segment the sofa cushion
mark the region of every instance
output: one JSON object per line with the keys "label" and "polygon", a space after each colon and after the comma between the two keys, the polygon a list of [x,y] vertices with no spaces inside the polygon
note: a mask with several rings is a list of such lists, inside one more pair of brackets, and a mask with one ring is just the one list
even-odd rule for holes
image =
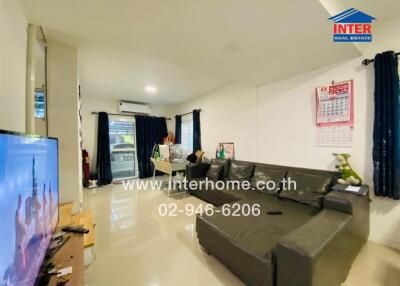
{"label": "sofa cushion", "polygon": [[212,162],[207,172],[206,177],[211,180],[218,180],[222,177],[221,176],[223,169],[224,166],[223,163],[219,162]]}
{"label": "sofa cushion", "polygon": [[189,181],[198,178],[203,178],[205,177],[210,165],[209,163],[205,163],[193,164],[189,163],[191,164],[186,165],[186,179]]}
{"label": "sofa cushion", "polygon": [[190,194],[199,198],[204,201],[213,205],[217,207],[221,206],[225,204],[234,202],[239,200],[241,198],[237,197],[236,197],[234,193],[225,192],[217,190],[207,190],[209,191],[201,190],[190,190]]}
{"label": "sofa cushion", "polygon": [[[210,216],[203,214],[197,216],[196,228],[200,244],[210,251],[211,254],[223,262],[228,268],[248,285],[260,285],[271,286],[276,285],[274,279],[274,268],[276,270],[274,250],[279,240],[284,236],[306,223],[319,213],[318,209],[305,205],[299,204],[295,202],[283,200],[278,200],[277,197],[258,193],[259,200],[242,200],[234,203],[237,204],[251,204],[259,203],[261,207],[261,212],[259,216],[226,216],[221,212],[216,212]],[[283,215],[268,215],[266,212],[272,210],[280,210]]]}
{"label": "sofa cushion", "polygon": [[[320,208],[322,207],[323,198],[325,194],[329,192],[329,189],[333,181],[332,176],[328,175],[323,175],[311,174],[299,172],[288,172],[287,176],[288,182],[279,195],[281,198],[285,198],[293,200],[301,203]],[[291,182],[295,182],[295,184],[289,184],[289,178]]]}
{"label": "sofa cushion", "polygon": [[254,164],[242,162],[232,161],[230,166],[229,173],[229,180],[236,181],[250,181],[251,178],[253,173],[254,168]]}
{"label": "sofa cushion", "polygon": [[[281,187],[281,179],[285,176],[286,172],[285,170],[274,169],[262,166],[255,166],[254,174],[251,180],[251,187],[259,191],[274,195],[277,195]],[[274,182],[270,184],[267,185],[265,184],[269,182]],[[270,188],[275,187],[272,189]]]}
{"label": "sofa cushion", "polygon": [[217,159],[212,159],[211,162],[212,163],[216,162],[224,164],[223,165],[222,178],[223,180],[227,180],[229,176],[229,171],[231,160],[229,159],[221,159],[215,158]]}

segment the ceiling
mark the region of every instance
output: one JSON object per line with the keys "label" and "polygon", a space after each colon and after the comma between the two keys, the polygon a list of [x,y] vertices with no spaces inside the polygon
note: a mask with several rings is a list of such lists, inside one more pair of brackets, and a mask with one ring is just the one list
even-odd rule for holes
{"label": "ceiling", "polygon": [[[228,83],[227,81],[205,73],[151,56],[144,54],[135,53],[130,50],[117,47],[101,43],[89,41],[49,29],[45,29],[45,33],[48,38],[61,41],[77,47],[79,51],[79,74],[82,96],[96,96],[121,100],[127,100],[150,103],[167,104],[177,103],[188,100],[197,95],[205,93]],[[147,94],[143,89],[149,85],[158,87],[158,93],[151,95]]]}
{"label": "ceiling", "polygon": [[[343,9],[338,1],[320,0],[304,0],[300,1],[286,0],[275,1],[255,0],[205,0],[199,1],[177,0],[162,1],[150,0],[68,0],[21,0],[31,22],[47,27],[50,37],[58,37],[79,46],[80,82],[92,95],[111,96],[122,99],[171,103],[187,100],[230,82],[259,86],[287,77],[358,56],[360,51],[352,43],[332,44],[331,24],[327,19],[332,11],[349,8],[347,3]],[[396,16],[393,8],[398,6],[398,0],[376,1],[367,4],[362,1],[351,0],[346,2],[378,18],[387,20]],[[146,84],[153,84],[159,87],[159,93],[151,97],[145,94],[143,89]]]}
{"label": "ceiling", "polygon": [[[205,93],[227,83],[225,80],[219,79],[198,71],[152,57],[133,53],[128,50],[121,49],[105,46],[97,46],[89,45],[83,47],[79,53],[79,68],[81,87],[82,92],[94,95],[124,100],[131,100],[150,103],[176,103],[188,100],[197,95]],[[147,94],[143,89],[147,86],[155,86],[158,91],[152,95]]]}

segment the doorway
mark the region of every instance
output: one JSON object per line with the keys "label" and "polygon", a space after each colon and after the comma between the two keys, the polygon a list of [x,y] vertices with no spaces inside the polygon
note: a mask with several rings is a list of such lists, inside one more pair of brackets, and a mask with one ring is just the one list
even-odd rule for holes
{"label": "doorway", "polygon": [[134,117],[114,116],[109,116],[109,129],[110,147],[111,157],[110,155],[112,175],[114,180],[122,180],[136,178],[138,177],[138,165],[137,161],[136,138],[136,129]]}

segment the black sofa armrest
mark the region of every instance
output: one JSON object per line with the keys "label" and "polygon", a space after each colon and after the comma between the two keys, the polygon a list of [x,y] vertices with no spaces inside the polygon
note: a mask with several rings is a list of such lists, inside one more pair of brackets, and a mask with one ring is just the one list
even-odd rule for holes
{"label": "black sofa armrest", "polygon": [[275,251],[277,262],[277,285],[282,286],[340,286],[347,276],[352,264],[362,245],[360,242],[353,240],[351,229],[352,223],[352,216],[348,214],[329,209],[324,209],[318,215],[301,227],[279,240],[277,247]]}
{"label": "black sofa armrest", "polygon": [[334,210],[352,215],[352,226],[351,231],[354,239],[366,242],[369,236],[370,222],[370,202],[369,195],[368,186],[362,186],[362,188],[367,189],[366,195],[362,196],[354,194],[349,192],[333,191],[327,194],[324,198],[324,209],[329,209]]}
{"label": "black sofa armrest", "polygon": [[194,179],[205,178],[210,165],[209,163],[199,163],[197,164],[190,164],[186,166],[186,179],[189,181]]}

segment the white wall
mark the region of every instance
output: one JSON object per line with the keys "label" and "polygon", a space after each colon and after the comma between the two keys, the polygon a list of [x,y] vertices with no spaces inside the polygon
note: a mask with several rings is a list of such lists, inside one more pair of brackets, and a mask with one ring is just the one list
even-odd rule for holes
{"label": "white wall", "polygon": [[[237,84],[232,84],[215,90],[192,101],[175,106],[171,108],[169,116],[173,118],[177,114],[186,113],[198,108],[202,109],[200,117],[201,121],[202,143],[202,148],[206,156],[210,158],[215,157],[216,146],[220,142],[234,142],[236,158],[242,160],[255,161],[258,159],[257,154],[257,146],[256,135],[258,131],[257,110],[257,89],[253,87],[245,86]],[[170,130],[174,131],[174,124],[170,124],[173,126]]]}
{"label": "white wall", "polygon": [[373,32],[373,44],[369,45],[364,45],[358,44],[359,48],[365,56],[373,57],[377,53],[389,50],[394,50],[395,52],[399,52],[400,44],[400,17],[389,22],[382,23],[374,25]]}
{"label": "white wall", "polygon": [[35,62],[35,88],[43,88],[45,85],[45,45],[38,37],[34,42]]}
{"label": "white wall", "polygon": [[98,112],[102,111],[110,113],[116,113],[118,110],[118,100],[103,98],[96,97],[92,97],[85,95],[84,89],[81,89],[82,96],[81,101],[82,128],[83,148],[89,152],[90,162],[90,167],[92,171],[95,171],[96,167],[97,142],[97,124],[98,116],[91,114],[94,111]]}
{"label": "white wall", "polygon": [[[110,98],[105,98],[94,96],[86,95],[83,87],[81,91],[82,96],[81,101],[82,127],[83,148],[89,152],[90,162],[90,167],[91,171],[96,172],[97,136],[97,126],[98,116],[91,113],[96,112],[118,113],[119,104],[119,100],[114,99]],[[151,106],[151,111],[152,115],[157,116],[166,116],[168,108],[160,106]],[[168,129],[170,129],[170,123],[173,121],[167,121]]]}
{"label": "white wall", "polygon": [[[208,157],[213,157],[217,143],[223,141],[233,141],[235,145],[236,159],[286,165],[333,170],[335,161],[331,152],[346,152],[352,154],[351,163],[363,176],[367,184],[373,186],[372,144],[374,100],[373,95],[374,78],[372,65],[365,67],[361,65],[362,58],[373,57],[376,53],[388,50],[400,51],[400,19],[374,27],[374,42],[361,47],[364,56],[290,78],[261,87],[255,88],[233,84],[219,89],[188,102],[172,107],[169,116],[189,111],[195,108],[202,108],[201,119],[203,149]],[[333,80],[337,82],[353,78],[355,87],[355,113],[354,148],[324,148],[315,146],[315,87],[329,83]],[[370,239],[376,242],[400,248],[400,202],[374,197],[372,193]]]}
{"label": "white wall", "polygon": [[[233,84],[223,87],[189,102],[174,106],[171,110],[169,116],[190,111],[196,108],[201,108],[202,143],[206,156],[214,157],[217,144],[224,141],[235,143],[235,155],[236,159],[295,166],[325,169],[333,168],[335,161],[332,152],[351,152],[353,156],[352,161],[356,168],[363,173],[367,181],[371,182],[372,169],[366,166],[371,164],[372,132],[369,127],[372,123],[372,118],[367,115],[373,113],[372,100],[372,91],[373,87],[371,67],[366,68],[361,66],[362,57],[294,77],[258,88]],[[315,146],[315,87],[329,83],[333,80],[338,82],[349,79],[354,79],[356,96],[355,143],[353,148],[323,148]]]}
{"label": "white wall", "polygon": [[48,118],[49,136],[59,138],[60,194],[60,203],[73,202],[75,211],[79,210],[82,201],[81,176],[81,158],[79,142],[78,125],[78,71],[77,67],[78,63],[77,52],[76,48],[67,45],[57,41],[51,40],[48,43]]}
{"label": "white wall", "polygon": [[0,129],[12,130],[21,132],[25,132],[25,90],[27,34],[27,20],[23,11],[18,1],[0,0]]}
{"label": "white wall", "polygon": [[[351,61],[304,74],[258,88],[233,84],[223,87],[189,102],[175,106],[170,115],[186,112],[196,108],[201,108],[202,145],[207,157],[213,157],[218,142],[235,142],[235,159],[295,166],[328,169],[333,167],[334,159],[331,152],[350,151],[354,155],[353,161],[365,157],[365,149],[368,144],[365,139],[366,128],[365,115],[357,116],[355,124],[355,148],[350,149],[324,148],[315,147],[315,87],[327,83],[332,80],[339,81],[349,79],[354,79],[356,93],[363,96],[356,99],[356,110],[366,110],[366,83],[367,69],[361,68],[361,57]],[[363,161],[358,161],[354,164],[359,168],[365,165]]]}
{"label": "white wall", "polygon": [[[283,165],[304,166],[312,168],[329,169],[334,167],[335,160],[331,153],[335,152],[348,152],[352,154],[351,161],[356,169],[363,173],[367,182],[371,182],[371,168],[372,132],[370,128],[373,118],[367,114],[373,114],[371,103],[373,103],[370,67],[364,69],[361,65],[362,57],[356,59],[315,71],[307,73],[265,86],[258,89],[257,106],[258,121],[260,126],[257,138],[259,147],[258,158],[264,162],[272,162]],[[315,142],[315,107],[315,87],[329,83],[333,80],[338,82],[350,79],[354,79],[355,103],[355,109],[356,113],[354,135],[354,148],[336,148],[316,147]]]}

